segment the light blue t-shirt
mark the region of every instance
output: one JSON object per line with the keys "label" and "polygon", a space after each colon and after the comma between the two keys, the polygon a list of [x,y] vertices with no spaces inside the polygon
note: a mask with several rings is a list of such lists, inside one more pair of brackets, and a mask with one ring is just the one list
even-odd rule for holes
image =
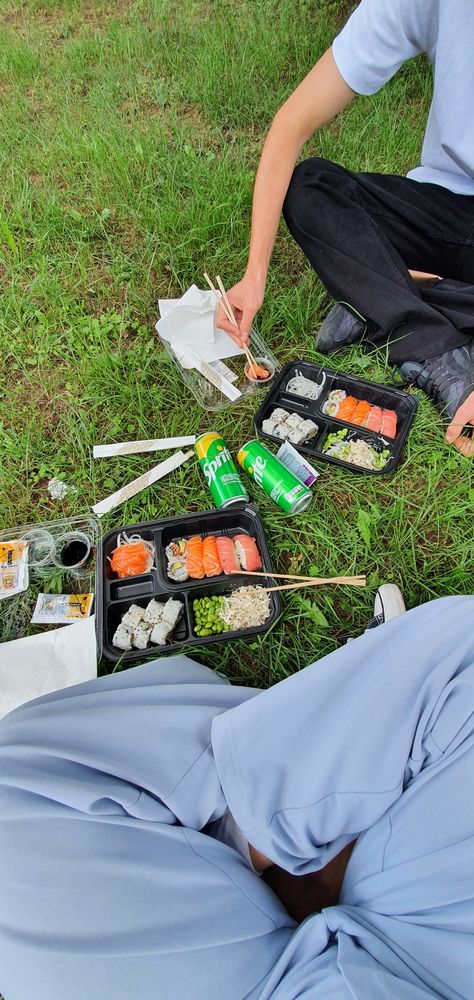
{"label": "light blue t-shirt", "polygon": [[433,96],[421,156],[421,165],[410,171],[408,176],[418,181],[441,185],[457,193],[474,195],[474,0],[362,0],[333,43],[332,50],[337,67],[348,86],[357,93],[367,95],[374,93],[394,75],[406,60],[423,52],[427,54],[433,68]]}

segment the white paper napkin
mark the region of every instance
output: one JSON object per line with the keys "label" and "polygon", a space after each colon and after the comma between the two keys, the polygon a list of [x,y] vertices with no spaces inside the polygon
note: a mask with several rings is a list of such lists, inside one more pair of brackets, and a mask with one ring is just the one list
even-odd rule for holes
{"label": "white paper napkin", "polygon": [[0,644],[0,718],[20,705],[40,696],[92,678],[97,677],[97,660],[94,615],[87,619],[44,633]]}
{"label": "white paper napkin", "polygon": [[183,367],[193,367],[192,362],[186,360],[185,345],[190,347],[205,361],[212,362],[239,355],[244,353],[225,332],[215,326],[217,304],[212,292],[198,289],[196,285],[192,285],[180,299],[160,299],[158,303],[161,317],[155,327],[162,339],[169,343]]}

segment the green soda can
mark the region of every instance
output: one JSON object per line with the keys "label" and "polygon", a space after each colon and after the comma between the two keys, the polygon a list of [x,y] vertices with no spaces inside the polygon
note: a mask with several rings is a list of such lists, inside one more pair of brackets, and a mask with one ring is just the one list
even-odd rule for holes
{"label": "green soda can", "polygon": [[293,475],[282,463],[279,459],[270,452],[268,448],[257,440],[251,440],[240,449],[237,458],[239,463],[255,480],[270,498],[274,500],[283,511],[288,514],[297,514],[306,508],[310,502],[312,497],[310,489]]}
{"label": "green soda can", "polygon": [[225,508],[237,502],[248,502],[249,497],[241,481],[240,476],[229,451],[220,435],[214,432],[206,432],[196,439],[194,449],[214,501],[217,508]]}

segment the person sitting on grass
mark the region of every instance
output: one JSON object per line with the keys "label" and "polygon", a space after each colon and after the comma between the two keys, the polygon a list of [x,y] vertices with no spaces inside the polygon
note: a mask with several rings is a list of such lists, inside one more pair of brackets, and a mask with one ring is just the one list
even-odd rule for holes
{"label": "person sitting on grass", "polygon": [[[238,334],[220,310],[217,323],[239,342],[247,340],[252,321],[263,301],[268,267],[282,210],[288,228],[337,304],[329,312],[316,339],[316,348],[324,354],[360,340],[387,349],[389,358],[409,381],[425,389],[449,422],[445,438],[467,456],[474,455],[474,441],[463,429],[474,422],[474,200],[474,3],[464,0],[362,0],[330,47],[277,113],[265,142],[255,182],[249,256],[245,275],[228,293],[239,323]],[[433,96],[419,165],[406,176],[350,171],[343,166],[314,156],[294,168],[305,142],[359,94],[373,95],[409,58],[425,52],[433,67]]]}
{"label": "person sitting on grass", "polygon": [[449,597],[406,611],[398,588],[388,584],[377,593],[373,629],[266,691],[236,686],[184,656],[166,658],[47,695],[13,711],[0,722],[0,989],[7,1000],[295,1000],[419,1000],[472,997],[474,977],[474,630],[474,597]]}

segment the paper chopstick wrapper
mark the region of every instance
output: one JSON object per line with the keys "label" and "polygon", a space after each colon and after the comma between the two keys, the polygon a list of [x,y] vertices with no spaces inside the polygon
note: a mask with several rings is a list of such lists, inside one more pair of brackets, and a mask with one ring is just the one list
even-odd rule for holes
{"label": "paper chopstick wrapper", "polygon": [[241,397],[242,393],[223,376],[219,372],[214,369],[187,345],[182,345],[174,344],[173,350],[180,363],[187,367],[192,367],[199,371],[204,377],[224,394],[228,398],[233,401]]}
{"label": "paper chopstick wrapper", "polygon": [[154,483],[181,465],[194,454],[193,451],[185,452],[179,451],[150,470],[99,502],[92,508],[95,514],[101,516],[109,512]]}
{"label": "paper chopstick wrapper", "polygon": [[194,445],[196,438],[193,434],[188,436],[174,437],[158,439],[150,439],[127,442],[114,443],[94,446],[93,451],[94,458],[102,458],[135,454],[157,451],[176,448],[181,448],[185,446]]}

